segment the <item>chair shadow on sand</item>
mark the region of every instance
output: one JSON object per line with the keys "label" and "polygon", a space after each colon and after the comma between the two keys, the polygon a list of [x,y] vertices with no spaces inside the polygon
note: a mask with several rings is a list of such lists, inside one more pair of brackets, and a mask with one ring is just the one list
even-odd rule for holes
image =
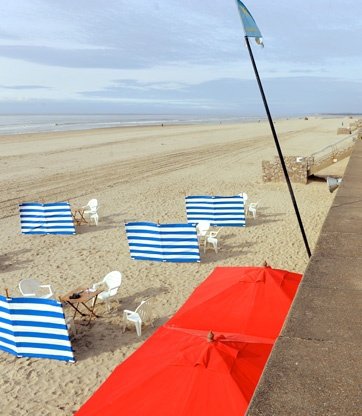
{"label": "chair shadow on sand", "polygon": [[[220,233],[219,242],[219,249],[217,254],[211,247],[204,254],[204,247],[200,246],[201,263],[214,263],[231,258],[237,258],[251,253],[250,248],[256,244],[252,241],[244,241],[238,245],[229,243],[228,240],[235,238],[238,234],[235,227],[232,233],[227,231],[231,229],[226,228]],[[279,222],[283,220],[275,218],[285,216],[281,213],[277,213],[275,214],[263,214],[254,219],[248,217],[246,227],[249,228],[268,223]],[[245,227],[239,227],[240,235],[245,231]]]}
{"label": "chair shadow on sand", "polygon": [[122,226],[124,223],[123,221],[124,213],[117,214],[113,214],[106,216],[100,216],[98,225],[90,224],[86,224],[76,227],[76,234],[84,234],[93,232],[97,232],[118,227]]}
{"label": "chair shadow on sand", "polygon": [[154,316],[153,326],[147,325],[142,328],[142,335],[138,338],[135,328],[131,325],[128,327],[131,329],[122,334],[122,318],[124,309],[134,310],[139,305],[140,301],[150,297],[155,297],[160,294],[169,292],[169,288],[163,286],[161,287],[151,287],[131,295],[117,299],[111,303],[111,313],[107,312],[107,308],[103,303],[96,306],[96,313],[99,314],[99,318],[93,320],[89,326],[83,325],[78,319],[76,322],[76,333],[72,340],[72,346],[74,350],[76,361],[81,361],[108,352],[112,352],[119,349],[123,346],[131,347],[143,341],[153,334],[155,330],[170,318],[167,316]]}
{"label": "chair shadow on sand", "polygon": [[251,216],[246,217],[246,223],[248,228],[257,226],[263,224],[282,221],[283,220],[278,218],[286,215],[283,213],[277,213],[269,214],[263,213],[263,208],[258,209],[258,214],[255,219]]}
{"label": "chair shadow on sand", "polygon": [[31,251],[30,249],[22,249],[20,250],[15,250],[12,252],[10,252],[0,255],[0,273],[4,273],[9,271],[22,269],[24,265],[31,263],[32,261],[31,259],[27,260],[19,260],[19,259],[22,255]]}
{"label": "chair shadow on sand", "polygon": [[250,253],[250,248],[256,244],[250,241],[243,242],[241,245],[237,246],[225,243],[225,238],[222,238],[219,250],[217,254],[213,249],[208,249],[205,254],[202,247],[200,252],[201,258],[201,263],[207,264],[212,263],[217,263],[224,260],[231,258],[237,258],[241,256],[244,256]]}
{"label": "chair shadow on sand", "polygon": [[79,362],[91,358],[93,358],[104,353],[113,352],[118,350],[125,346],[131,348],[142,342],[154,333],[156,329],[160,326],[158,317],[154,321],[153,326],[149,325],[142,327],[142,335],[138,338],[135,328],[130,328],[132,329],[122,334],[122,314],[117,322],[109,320],[105,317],[97,319],[90,327],[77,325],[77,334],[73,340],[71,341],[76,361]]}

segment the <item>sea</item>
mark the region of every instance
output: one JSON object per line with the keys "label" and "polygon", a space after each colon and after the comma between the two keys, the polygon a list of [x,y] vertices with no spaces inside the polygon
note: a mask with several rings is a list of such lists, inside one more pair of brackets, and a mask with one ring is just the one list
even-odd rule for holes
{"label": "sea", "polygon": [[6,135],[45,132],[81,130],[129,126],[175,125],[184,124],[214,123],[252,121],[258,117],[222,117],[208,116],[182,115],[174,115],[126,114],[112,114],[108,115],[102,114],[28,114],[24,115],[18,114],[13,115],[0,115],[0,135]]}

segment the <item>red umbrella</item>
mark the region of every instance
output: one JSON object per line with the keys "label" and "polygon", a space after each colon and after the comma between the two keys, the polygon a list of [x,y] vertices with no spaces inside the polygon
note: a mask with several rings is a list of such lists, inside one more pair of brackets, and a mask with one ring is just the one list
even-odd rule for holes
{"label": "red umbrella", "polygon": [[143,344],[138,350],[116,369],[101,387],[78,411],[77,416],[105,415],[110,416],[115,415],[150,416],[161,415],[182,416],[218,415],[239,416],[245,412],[271,350],[273,341],[238,335],[207,334],[207,331],[192,331],[183,329],[162,327]]}
{"label": "red umbrella", "polygon": [[199,285],[186,302],[168,322],[168,326],[172,326],[202,330],[218,331],[224,333],[235,333],[263,337],[268,337],[275,340],[279,334],[301,279],[303,275],[282,270],[273,269],[269,267],[217,267],[205,281]]}

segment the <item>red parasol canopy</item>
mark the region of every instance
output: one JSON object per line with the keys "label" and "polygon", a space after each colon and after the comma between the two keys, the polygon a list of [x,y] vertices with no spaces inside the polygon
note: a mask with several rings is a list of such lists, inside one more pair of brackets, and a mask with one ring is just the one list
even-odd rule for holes
{"label": "red parasol canopy", "polygon": [[279,334],[301,279],[303,275],[282,270],[274,269],[268,267],[217,267],[203,283],[199,285],[185,303],[169,321],[166,325],[193,329],[219,331],[223,333],[234,333],[271,338],[275,340]]}
{"label": "red parasol canopy", "polygon": [[[173,416],[226,415],[231,416],[244,414],[264,368],[273,344],[281,329],[302,276],[298,274],[266,267],[218,267],[194,292],[172,319],[144,343],[136,352],[117,368],[100,388],[79,410],[78,416],[91,415]],[[212,331],[217,335],[208,339],[208,331]]]}
{"label": "red parasol canopy", "polygon": [[118,415],[146,416],[163,415],[179,416],[183,415],[194,416],[206,415],[211,416],[221,415],[240,416],[245,412],[272,348],[272,341],[239,335],[228,335],[216,334],[212,340],[206,331],[192,331],[174,328],[162,327],[142,345],[136,352],[117,368],[93,396],[78,411],[77,416],[105,415],[109,416]]}

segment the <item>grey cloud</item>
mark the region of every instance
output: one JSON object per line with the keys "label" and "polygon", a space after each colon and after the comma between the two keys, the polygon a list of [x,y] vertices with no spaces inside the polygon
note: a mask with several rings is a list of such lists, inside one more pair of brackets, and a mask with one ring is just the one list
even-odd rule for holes
{"label": "grey cloud", "polygon": [[[47,113],[52,112],[68,114],[74,112],[80,113],[121,114],[185,114],[225,116],[252,116],[265,117],[265,112],[255,80],[247,81],[235,79],[220,79],[193,86],[184,87],[178,91],[168,91],[162,90],[160,94],[155,94],[150,83],[148,93],[132,88],[138,82],[129,82],[129,86],[115,86],[114,90],[110,89],[84,94],[82,99],[69,101],[43,100],[36,100],[24,102],[0,102],[0,111],[5,114],[17,112]],[[334,79],[325,79],[317,77],[270,78],[263,83],[271,112],[274,117],[323,113],[361,113],[362,82],[343,81]]]}
{"label": "grey cloud", "polygon": [[[321,72],[321,70],[320,68],[315,68],[317,69],[292,69],[288,71],[291,74],[320,74]],[[327,72],[327,70],[325,68],[322,72]],[[274,72],[276,72],[275,70]]]}
{"label": "grey cloud", "polygon": [[43,89],[52,89],[50,88],[45,86],[37,85],[0,85],[0,88],[14,90],[26,90]]}
{"label": "grey cloud", "polygon": [[[102,90],[83,93],[84,97],[98,98],[103,100],[112,99],[129,99],[142,101],[147,100],[151,109],[153,100],[157,101],[158,105],[164,104],[164,108],[172,108],[172,102],[177,102],[178,109],[182,107],[182,101],[187,109],[187,101],[199,102],[200,107],[207,107],[214,112],[219,113],[229,112],[234,114],[253,115],[262,114],[264,110],[259,91],[255,80],[241,80],[229,78],[231,79],[222,79],[201,83],[197,85],[183,85],[179,88],[169,89],[163,89],[161,84],[157,85],[152,83],[144,84],[129,80],[125,83]],[[265,80],[264,85],[271,110],[277,115],[300,114],[307,112],[312,113],[322,113],[344,111],[357,112],[361,110],[362,82],[352,82],[333,79],[326,79],[319,77],[295,77],[289,78],[275,78]],[[141,84],[143,88],[135,88]]]}
{"label": "grey cloud", "polygon": [[[195,2],[151,2],[141,1],[135,4],[123,1],[110,1],[106,3],[98,1],[77,1],[67,8],[69,2],[55,3],[50,7],[48,2],[38,2],[38,14],[33,14],[28,10],[32,22],[39,27],[32,35],[24,32],[23,37],[33,46],[6,44],[6,40],[0,48],[0,56],[24,60],[43,64],[67,67],[102,68],[141,68],[183,61],[198,63],[211,63],[230,56],[230,50],[236,52],[240,46],[240,40],[234,40],[235,36],[218,14],[223,9],[220,4],[209,6],[205,9]],[[76,49],[60,46],[63,40],[65,45],[84,45]],[[59,29],[63,20],[65,28],[63,33]],[[47,28],[48,32],[42,32],[43,25]],[[21,28],[17,28],[15,33],[22,33]],[[55,29],[50,25],[53,18]],[[93,47],[87,50],[87,44]],[[41,45],[43,40],[47,46]]]}
{"label": "grey cloud", "polygon": [[[122,0],[64,0],[60,1],[38,0],[11,0],[0,5],[3,18],[0,33],[0,56],[19,60],[15,64],[25,71],[27,62],[67,68],[101,68],[122,69],[155,68],[169,64],[182,66],[203,65],[211,72],[214,65],[233,69],[235,62],[248,59],[243,40],[243,30],[234,1],[214,0],[140,0],[133,2]],[[254,2],[248,5],[265,39],[265,49],[252,47],[262,74],[266,66],[268,74],[281,72],[290,77],[264,80],[272,111],[278,114],[305,112],[320,112],[361,111],[361,84],[345,80],[360,76],[356,69],[361,64],[360,49],[362,3],[354,0],[318,0],[310,8],[305,0],[280,0],[273,2]],[[35,111],[86,112],[163,112],[169,109],[179,112],[202,111],[226,112],[249,115],[263,113],[262,103],[254,80],[222,79],[191,85],[183,82],[185,78],[180,76],[180,82],[147,83],[129,79],[109,81],[109,87],[101,90],[78,93],[79,100],[64,102],[52,101],[20,103],[9,103],[9,107],[21,112],[26,104]],[[40,85],[27,85],[32,82],[27,78],[22,86],[18,77],[12,78],[10,73],[2,88],[15,90],[45,88]],[[339,80],[321,78],[330,68],[334,75],[338,69],[342,72]],[[95,81],[105,82],[107,74],[105,70],[101,76],[95,72]],[[298,71],[298,66],[307,70]],[[59,90],[63,87],[60,79]],[[302,78],[301,74],[311,74]]]}
{"label": "grey cloud", "polygon": [[[127,47],[121,47],[114,49],[68,49],[52,47],[42,47],[22,45],[12,46],[0,45],[0,56],[20,60],[54,66],[70,68],[97,68],[120,69],[129,69],[150,68],[158,65],[167,64],[176,64],[184,61],[202,64],[210,64],[219,63],[222,52],[208,56],[205,51],[200,49],[200,45],[196,48],[189,48],[183,44],[179,44],[178,48],[176,43],[170,47],[164,45],[160,48],[154,44],[149,47],[145,44],[132,44],[132,51],[127,50]],[[188,52],[182,52],[187,48]]]}
{"label": "grey cloud", "polygon": [[[5,43],[0,49],[1,56],[56,66],[86,68],[145,68],[169,63],[184,62],[195,64],[229,63],[238,60],[243,52],[243,30],[234,2],[199,0],[140,1],[132,2],[121,0],[90,0],[53,2],[37,0],[36,9],[26,1],[17,1],[15,5],[2,6],[12,11],[8,16],[16,15],[15,11],[25,10],[30,22],[31,33],[22,33],[22,28],[13,23],[13,34],[9,27],[2,37]],[[351,1],[340,1],[321,0],[314,2],[312,11],[300,0],[293,1],[280,0],[276,2],[256,2],[250,8],[265,38],[266,47],[262,52],[256,49],[255,53],[270,61],[286,61],[302,63],[324,63],[331,59],[360,59],[360,44],[362,3]],[[6,39],[12,36],[21,37],[29,40],[33,46],[6,45]],[[58,47],[63,40],[65,44],[84,45],[76,50]],[[42,39],[46,40],[47,47],[42,46]]]}

